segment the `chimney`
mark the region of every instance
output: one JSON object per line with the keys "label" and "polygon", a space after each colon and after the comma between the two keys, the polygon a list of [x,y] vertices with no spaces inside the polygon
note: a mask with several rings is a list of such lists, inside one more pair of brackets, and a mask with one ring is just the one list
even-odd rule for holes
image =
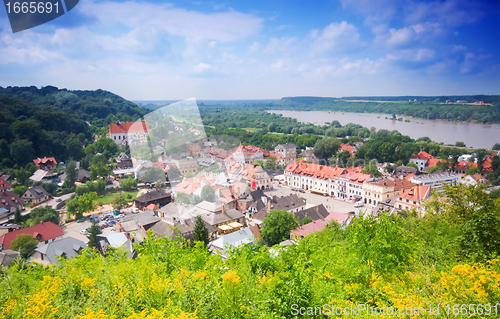
{"label": "chimney", "polygon": [[267,206],[268,210],[271,210],[271,202],[269,199],[267,202]]}
{"label": "chimney", "polygon": [[316,206],[316,211],[319,212],[319,206],[320,205]]}
{"label": "chimney", "polygon": [[225,206],[223,205],[221,205],[222,214],[225,214]]}

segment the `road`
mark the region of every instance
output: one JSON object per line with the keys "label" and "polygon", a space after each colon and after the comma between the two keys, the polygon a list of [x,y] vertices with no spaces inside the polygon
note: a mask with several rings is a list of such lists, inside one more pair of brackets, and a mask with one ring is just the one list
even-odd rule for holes
{"label": "road", "polygon": [[305,199],[307,204],[316,205],[323,204],[328,211],[330,212],[347,213],[353,211],[357,213],[361,210],[365,210],[367,208],[355,208],[353,202],[349,201],[345,201],[311,193],[306,190],[304,194],[297,191],[293,191],[289,188],[284,186],[277,186],[273,184],[274,189],[269,191],[265,191],[265,194],[269,196],[286,196],[294,194]]}
{"label": "road", "polygon": [[[56,209],[58,203],[59,205],[59,202],[55,201],[59,198],[60,198],[62,202],[70,198],[73,193],[69,193],[69,194],[62,195],[59,197],[55,197],[44,203],[36,207],[50,206],[55,209]],[[32,208],[28,208],[21,212],[23,216],[30,213]],[[10,220],[6,217],[0,219],[0,224],[8,222]],[[15,217],[11,214],[10,219],[12,219]]]}

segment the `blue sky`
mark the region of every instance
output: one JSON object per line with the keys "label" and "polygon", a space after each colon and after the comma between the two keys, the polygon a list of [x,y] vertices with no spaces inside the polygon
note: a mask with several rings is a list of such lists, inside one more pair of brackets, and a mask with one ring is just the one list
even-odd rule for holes
{"label": "blue sky", "polygon": [[269,1],[110,1],[80,0],[79,4],[67,14],[42,26],[13,34],[4,9],[0,9],[0,86],[53,85],[70,89],[105,89],[131,100],[173,100],[194,97],[198,99],[265,99],[289,96],[334,96],[500,94],[500,3],[496,1],[445,0],[427,1],[403,0]]}

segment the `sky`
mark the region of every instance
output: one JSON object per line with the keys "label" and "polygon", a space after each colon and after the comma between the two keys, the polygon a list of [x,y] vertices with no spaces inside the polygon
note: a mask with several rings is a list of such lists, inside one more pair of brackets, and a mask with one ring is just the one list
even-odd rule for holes
{"label": "sky", "polygon": [[0,9],[0,86],[42,86],[51,85],[72,90],[108,90],[130,100],[233,99],[277,99],[289,96],[323,96],[327,97],[364,96],[500,94],[500,2],[493,0],[437,0],[433,1],[399,0],[356,0],[316,1],[275,0],[259,1],[129,1],[81,0],[76,7],[59,18],[29,30],[13,33],[5,9]]}

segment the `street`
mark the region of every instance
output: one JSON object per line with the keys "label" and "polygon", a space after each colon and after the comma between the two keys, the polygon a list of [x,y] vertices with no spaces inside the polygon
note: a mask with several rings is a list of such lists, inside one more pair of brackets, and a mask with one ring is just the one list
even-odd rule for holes
{"label": "street", "polygon": [[346,201],[335,199],[328,197],[311,193],[306,190],[304,194],[298,191],[293,191],[289,188],[285,186],[277,186],[273,184],[274,189],[269,191],[265,191],[265,194],[269,196],[286,196],[294,194],[305,199],[306,200],[306,204],[315,205],[323,204],[328,211],[330,212],[347,213],[353,211],[357,213],[361,210],[365,210],[365,207],[357,208],[354,207],[354,203],[350,201]]}
{"label": "street", "polygon": [[[46,202],[45,202],[38,206],[36,207],[50,206],[55,209],[57,209],[57,204],[70,198],[73,193],[69,193],[69,194],[62,195],[58,197],[54,197]],[[11,220],[15,217],[12,215],[11,216],[0,219],[0,224],[2,224],[8,222],[10,217],[10,221]],[[25,208],[21,213],[23,216],[30,213],[31,212],[31,208]],[[61,199],[61,201],[57,203],[57,199]]]}

